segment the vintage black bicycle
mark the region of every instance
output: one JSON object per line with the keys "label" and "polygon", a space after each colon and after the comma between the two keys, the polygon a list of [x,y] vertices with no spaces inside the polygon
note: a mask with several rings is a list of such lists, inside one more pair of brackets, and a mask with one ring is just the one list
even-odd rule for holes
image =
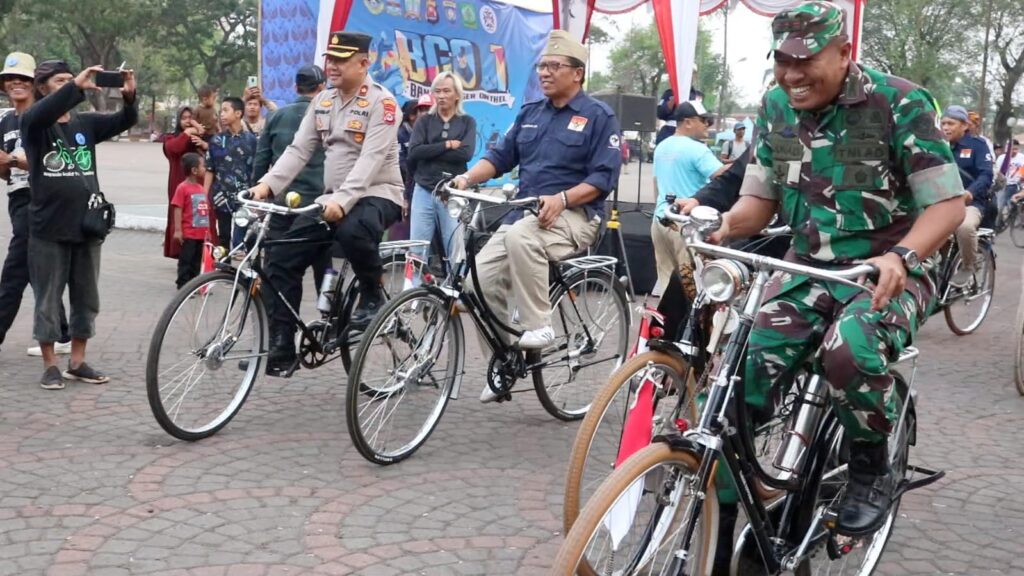
{"label": "vintage black bicycle", "polygon": [[[347,261],[318,300],[319,318],[306,323],[268,279],[264,267],[266,248],[283,245],[329,246],[334,241],[305,238],[269,239],[267,235],[272,219],[289,216],[306,219],[313,228],[328,225],[319,218],[322,208],[318,203],[299,209],[249,199],[247,191],[239,194],[240,209],[234,214],[234,225],[246,229],[246,241],[230,252],[218,248],[216,270],[201,275],[184,285],[165,308],[151,338],[146,367],[147,394],[152,412],[163,429],[176,438],[192,441],[208,437],[223,428],[239,411],[264,368],[268,352],[267,298],[274,298],[288,309],[299,328],[299,352],[296,364],[280,376],[289,377],[300,366],[312,370],[340,358],[347,372],[351,365],[351,352],[358,343],[360,331],[352,328],[347,320],[358,302],[359,291],[355,280],[343,281],[349,275]],[[403,288],[407,264],[404,253],[423,242],[403,241],[380,244],[380,251],[386,262],[383,284],[387,294],[395,294]],[[289,193],[287,202],[297,206],[299,194]],[[236,265],[234,255],[245,255]]]}
{"label": "vintage black bicycle", "polygon": [[453,270],[443,282],[407,290],[387,303],[365,332],[353,360],[346,398],[348,431],[358,451],[366,459],[377,464],[393,464],[410,456],[426,441],[438,423],[450,399],[458,398],[464,373],[465,345],[462,317],[468,316],[492,352],[485,373],[486,384],[500,400],[510,399],[516,382],[530,377],[542,406],[557,419],[572,420],[583,418],[597,389],[627,355],[630,319],[625,289],[614,275],[615,257],[584,255],[550,263],[550,295],[555,342],[544,350],[524,351],[508,342],[521,334],[510,319],[497,317],[475,288],[466,289],[467,276],[476,288],[489,279],[478,277],[475,261],[476,249],[486,241],[485,212],[492,210],[524,209],[535,214],[538,204],[537,198],[515,198],[517,190],[510,185],[496,195],[455,189],[442,184],[437,191],[444,194],[449,213],[466,227],[464,254],[456,255]]}
{"label": "vintage black bicycle", "polygon": [[[735,544],[730,573],[745,576],[791,572],[798,574],[870,574],[879,560],[892,531],[902,493],[938,480],[943,474],[908,465],[908,449],[917,441],[912,372],[909,381],[893,369],[895,381],[892,397],[898,415],[889,441],[890,465],[902,479],[888,514],[878,531],[855,538],[839,535],[834,528],[847,477],[848,445],[828,399],[827,383],[808,369],[790,384],[791,391],[777,391],[776,412],[783,414],[789,426],[774,458],[766,466],[757,456],[751,416],[746,406],[742,369],[749,335],[771,272],[776,270],[869,290],[853,280],[874,273],[874,267],[865,264],[841,271],[828,271],[704,243],[701,235],[718,227],[719,215],[713,209],[693,210],[694,234],[688,243],[695,251],[718,258],[704,267],[703,286],[708,298],[725,303],[745,294],[739,317],[721,359],[714,364],[712,382],[698,422],[690,422],[682,411],[674,430],[667,431],[650,446],[637,452],[610,475],[583,509],[563,543],[552,572],[557,575],[710,575],[719,539],[719,507],[715,483],[717,467],[727,467],[736,484],[740,505],[749,520]],[[894,364],[912,362],[918,352],[909,347]],[[775,493],[763,493],[758,486],[773,488]]]}
{"label": "vintage black bicycle", "polygon": [[975,254],[976,270],[968,270],[964,263],[959,244],[953,236],[927,263],[936,288],[937,304],[935,312],[942,311],[949,328],[957,335],[966,335],[975,331],[983,322],[991,306],[994,293],[996,270],[996,260],[994,246],[995,234],[993,230],[988,228],[980,228],[977,233],[977,249]]}

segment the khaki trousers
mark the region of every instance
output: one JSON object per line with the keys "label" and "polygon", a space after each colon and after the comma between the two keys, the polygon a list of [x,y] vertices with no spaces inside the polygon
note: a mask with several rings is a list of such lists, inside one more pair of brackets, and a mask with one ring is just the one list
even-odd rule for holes
{"label": "khaki trousers", "polygon": [[969,271],[973,271],[976,264],[977,238],[977,231],[980,225],[982,218],[981,210],[974,206],[967,206],[964,219],[955,232],[965,270]]}
{"label": "khaki trousers", "polygon": [[599,218],[588,219],[583,209],[565,210],[549,229],[542,229],[536,216],[528,215],[513,224],[500,227],[476,257],[477,274],[482,284],[480,291],[497,317],[508,324],[513,306],[518,306],[518,321],[524,331],[550,326],[551,306],[549,299],[549,262],[563,259],[592,245],[596,240],[600,225]]}
{"label": "khaki trousers", "polygon": [[654,247],[657,271],[657,283],[652,291],[652,295],[660,296],[669,282],[672,272],[678,272],[683,264],[690,264],[691,258],[680,230],[664,226],[654,219],[651,226],[651,239]]}

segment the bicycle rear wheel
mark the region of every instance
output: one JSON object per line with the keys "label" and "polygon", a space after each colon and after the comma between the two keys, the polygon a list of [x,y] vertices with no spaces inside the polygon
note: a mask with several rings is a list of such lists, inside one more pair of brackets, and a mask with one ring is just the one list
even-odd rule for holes
{"label": "bicycle rear wheel", "polygon": [[650,351],[634,357],[615,372],[595,397],[575,437],[566,479],[565,496],[563,506],[563,521],[566,533],[571,528],[582,507],[615,468],[628,412],[636,402],[642,386],[654,386],[652,397],[654,405],[652,437],[673,428],[679,390],[684,390],[686,403],[683,412],[692,423],[696,417],[696,402],[691,383],[685,381],[689,374],[689,367],[685,360],[659,351]]}
{"label": "bicycle rear wheel", "polygon": [[[991,246],[984,242],[979,242],[976,257],[979,264],[977,272],[969,278],[966,286],[962,288],[951,286],[949,290],[960,292],[952,297],[944,309],[945,320],[950,329],[957,335],[966,335],[975,331],[984,320],[991,306],[994,292],[995,276],[995,259]],[[963,265],[962,257],[958,253],[954,266],[954,277]]]}
{"label": "bicycle rear wheel", "polygon": [[535,366],[532,371],[535,389],[541,403],[548,412],[559,419],[568,421],[582,419],[596,394],[608,377],[626,358],[629,341],[629,312],[625,290],[606,268],[575,273],[566,278],[567,291],[562,285],[554,289],[551,296],[552,306],[552,323],[556,336],[554,344],[539,353],[531,353],[527,360]]}
{"label": "bicycle rear wheel", "polygon": [[718,500],[713,486],[703,487],[705,499],[702,505],[696,504],[697,526],[687,551],[687,565],[683,572],[669,571],[681,545],[682,533],[688,521],[687,511],[696,497],[692,485],[700,464],[696,456],[688,452],[672,450],[667,444],[657,443],[643,449],[632,456],[605,481],[583,509],[567,536],[556,558],[551,574],[558,576],[607,574],[624,575],[642,574],[661,575],[665,574],[708,575],[711,571],[718,531]]}
{"label": "bicycle rear wheel", "polygon": [[1024,248],[1024,212],[1018,203],[1011,210],[1011,214],[1009,218],[1008,226],[1011,239],[1015,247],[1020,248]]}
{"label": "bicycle rear wheel", "polygon": [[202,439],[216,433],[237,414],[257,379],[266,355],[267,321],[262,299],[245,283],[235,284],[235,275],[221,270],[196,277],[179,290],[160,318],[152,336],[146,364],[146,384],[149,403],[154,416],[163,429],[176,438],[191,441]]}
{"label": "bicycle rear wheel", "polygon": [[396,463],[412,455],[428,438],[441,418],[449,399],[463,372],[463,331],[459,316],[450,314],[451,300],[435,289],[423,287],[406,291],[387,303],[364,333],[355,357],[348,382],[346,405],[347,426],[352,440],[360,454],[369,461],[383,465]]}
{"label": "bicycle rear wheel", "polygon": [[[874,571],[892,534],[901,498],[895,498],[881,527],[871,535],[854,539],[837,536],[830,531],[814,541],[808,556],[796,569],[796,576],[868,576]],[[849,451],[844,444],[842,427],[835,426],[826,445],[830,447],[823,461],[812,469],[810,480],[798,514],[798,533],[801,537],[811,526],[816,511],[822,506],[836,511],[846,489],[848,478],[847,464]],[[909,447],[913,443],[916,425],[913,403],[904,380],[897,373],[895,377],[893,396],[898,413],[906,415],[899,422],[889,439],[890,465],[900,479],[906,477]]]}

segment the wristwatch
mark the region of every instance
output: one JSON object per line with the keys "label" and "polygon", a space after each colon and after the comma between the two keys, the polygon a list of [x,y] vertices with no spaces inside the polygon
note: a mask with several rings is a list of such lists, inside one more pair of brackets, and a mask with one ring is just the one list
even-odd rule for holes
{"label": "wristwatch", "polygon": [[920,260],[915,250],[900,246],[897,245],[889,249],[887,252],[896,253],[901,259],[907,271],[915,269],[920,266]]}

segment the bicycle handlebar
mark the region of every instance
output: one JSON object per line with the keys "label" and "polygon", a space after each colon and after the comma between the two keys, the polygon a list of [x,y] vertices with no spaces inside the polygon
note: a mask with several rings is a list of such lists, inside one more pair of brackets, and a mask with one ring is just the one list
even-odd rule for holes
{"label": "bicycle handlebar", "polygon": [[[708,243],[695,236],[688,241],[688,247],[698,252],[715,257],[726,258],[738,261],[759,269],[777,270],[820,280],[834,282],[863,290],[871,293],[871,289],[853,280],[877,274],[879,270],[873,265],[864,263],[840,270],[826,270],[807,265],[795,263]],[[669,220],[683,224],[688,224],[693,220],[688,216],[674,213],[667,211],[664,216]],[[786,227],[781,227],[767,230],[776,231]]]}
{"label": "bicycle handlebar", "polygon": [[[323,206],[317,203],[312,204],[303,208],[293,208],[269,202],[260,201],[251,199],[250,191],[247,189],[241,191],[237,194],[237,198],[241,205],[246,207],[255,209],[264,212],[283,215],[318,216],[323,212]],[[298,196],[298,192],[287,192],[286,199],[291,203],[293,194]]]}
{"label": "bicycle handlebar", "polygon": [[464,190],[453,187],[449,184],[445,184],[444,189],[450,195],[495,205],[506,205],[522,207],[529,207],[539,205],[539,198],[535,197],[519,198],[508,199],[503,197],[499,197],[468,190]]}

